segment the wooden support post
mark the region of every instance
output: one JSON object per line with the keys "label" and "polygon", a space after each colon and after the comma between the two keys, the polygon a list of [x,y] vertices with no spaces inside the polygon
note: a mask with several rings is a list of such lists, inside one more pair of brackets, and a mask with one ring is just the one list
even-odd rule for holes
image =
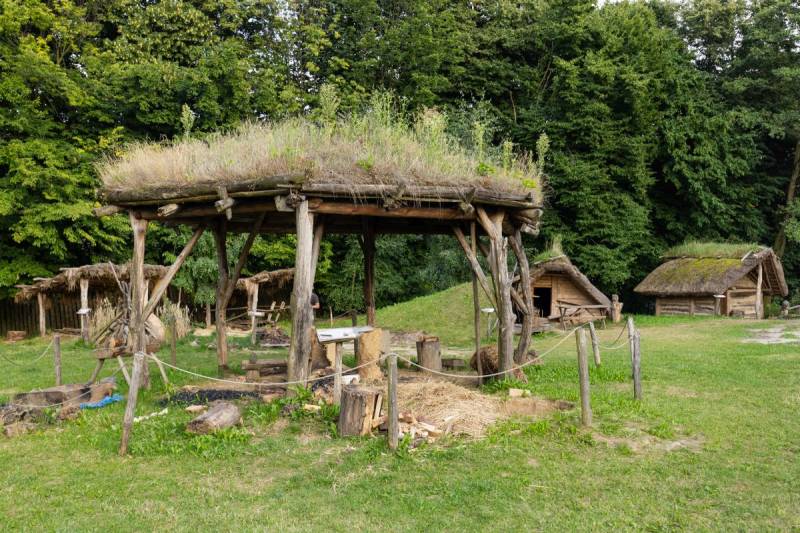
{"label": "wooden support post", "polygon": [[633,351],[634,353],[633,339],[635,331],[634,320],[633,322],[633,317],[629,316],[627,319],[626,324],[628,334],[630,357],[631,355],[631,361],[633,361]]}
{"label": "wooden support post", "polygon": [[477,209],[479,221],[490,238],[491,244],[489,260],[493,267],[492,272],[497,294],[498,338],[498,361],[499,371],[504,373],[509,378],[514,364],[513,330],[513,316],[511,298],[511,279],[508,272],[507,255],[507,242],[502,236],[502,225],[505,215],[503,211],[497,212],[490,218],[482,207]]}
{"label": "wooden support post", "polygon": [[173,317],[170,323],[170,342],[171,364],[175,367],[177,364],[177,351],[176,347],[177,339],[177,321],[175,317]]}
{"label": "wooden support post", "polygon": [[212,320],[211,305],[210,303],[206,303],[205,306],[205,320],[206,328],[210,328],[212,324]]}
{"label": "wooden support post", "polygon": [[81,309],[82,313],[80,315],[81,336],[82,342],[89,343],[89,315],[87,314],[89,307],[88,293],[89,285],[89,278],[81,278],[79,282],[80,286],[80,295]]}
{"label": "wooden support post", "polygon": [[592,414],[590,402],[589,370],[588,365],[588,354],[585,331],[582,327],[576,330],[576,337],[580,390],[581,412],[581,424],[585,427],[591,426],[592,422]]}
{"label": "wooden support post", "polygon": [[61,349],[60,334],[54,334],[53,339],[54,366],[55,372],[55,385],[58,386],[62,385],[62,372],[61,353]]}
{"label": "wooden support post", "polygon": [[595,367],[599,368],[601,365],[601,356],[599,342],[594,324],[591,320],[588,324],[589,328],[592,346]]}
{"label": "wooden support post", "polygon": [[514,359],[516,364],[522,364],[526,362],[528,358],[528,352],[533,332],[534,312],[534,301],[529,262],[525,252],[520,230],[516,228],[514,234],[509,240],[513,251],[517,259],[520,270],[520,282],[525,309],[521,309],[522,313],[522,324],[520,336]]}
{"label": "wooden support post", "polygon": [[292,310],[292,333],[289,352],[288,365],[288,380],[293,381],[300,381],[304,382],[307,378],[307,362],[311,353],[311,349],[313,330],[313,312],[310,302],[314,280],[314,273],[312,269],[313,253],[313,237],[314,215],[309,212],[308,200],[302,200],[295,208],[297,238],[295,268],[291,306]]}
{"label": "wooden support post", "polygon": [[146,365],[144,359],[144,353],[137,351],[134,355],[133,371],[124,415],[121,442],[119,450],[119,455],[123,456],[127,454],[129,441],[134,418],[138,392]]}
{"label": "wooden support post", "polygon": [[96,381],[104,365],[105,359],[98,359],[94,369],[87,384],[91,385]]}
{"label": "wooden support post", "polygon": [[[350,310],[351,321],[352,327],[356,327],[358,324],[358,314],[356,310]],[[354,349],[354,354],[357,356],[359,352],[359,341],[357,338],[353,341]]]}
{"label": "wooden support post", "polygon": [[[139,217],[134,213],[130,213],[130,220],[133,230],[133,250],[130,274],[131,300],[130,341],[130,348],[133,353],[146,351],[147,342],[144,312],[146,283],[144,275],[144,263],[146,236],[148,221]],[[138,386],[149,388],[150,384],[148,364],[144,363],[140,379],[136,382]]]}
{"label": "wooden support post", "polygon": [[472,237],[472,247],[468,244],[464,235],[460,228],[454,226],[453,231],[464,252],[470,264],[473,273],[488,299],[491,305],[496,309],[497,305],[494,291],[490,287],[488,281],[483,271],[477,258],[477,237]]}
{"label": "wooden support post", "polygon": [[[479,385],[483,385],[483,380],[482,357],[480,357],[481,342],[480,323],[480,318],[481,314],[478,287],[478,276],[473,268],[472,275],[472,287],[474,322],[475,348],[478,378]],[[476,224],[473,220],[470,225],[470,230],[471,248],[472,256],[477,259],[477,237]]]}
{"label": "wooden support post", "polygon": [[375,237],[374,224],[370,218],[363,219],[363,236],[361,242],[364,259],[364,299],[366,310],[367,325],[371,326],[375,326],[375,316],[376,312],[375,303],[375,288],[374,284],[375,270]]}
{"label": "wooden support post", "polygon": [[215,299],[215,323],[217,335],[216,339],[218,364],[218,374],[223,375],[228,366],[228,353],[225,294],[229,280],[228,269],[227,242],[227,219],[220,219],[218,224],[214,229],[214,233],[217,256],[218,268],[218,280]]}
{"label": "wooden support post", "polygon": [[342,346],[339,342],[335,343],[334,368],[335,371],[334,378],[333,401],[334,405],[340,405],[341,401],[342,383]]}
{"label": "wooden support post", "polygon": [[46,295],[42,292],[40,290],[37,294],[38,313],[39,323],[39,333],[42,337],[46,336]]}
{"label": "wooden support post", "polygon": [[763,263],[759,263],[757,269],[756,295],[755,310],[757,319],[761,319],[764,317],[763,308]]}
{"label": "wooden support post", "polygon": [[389,447],[393,450],[397,450],[399,437],[399,418],[397,396],[398,377],[397,360],[397,355],[390,352],[388,364],[389,381],[388,392],[388,418],[387,422]]}
{"label": "wooden support post", "polygon": [[635,330],[633,338],[632,370],[634,389],[634,399],[641,401],[642,397],[641,374],[641,359],[640,336],[639,332]]}

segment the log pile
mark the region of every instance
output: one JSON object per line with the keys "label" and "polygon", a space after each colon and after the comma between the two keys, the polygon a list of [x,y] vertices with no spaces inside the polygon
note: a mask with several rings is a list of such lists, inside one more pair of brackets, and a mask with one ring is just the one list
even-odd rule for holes
{"label": "log pile", "polygon": [[443,436],[450,433],[452,427],[452,423],[443,429],[425,421],[417,419],[411,412],[404,412],[398,414],[399,424],[399,438],[403,439],[407,434],[410,438],[410,444],[412,448],[418,446],[423,443],[432,443]]}
{"label": "log pile", "polygon": [[263,376],[269,376],[273,375],[286,374],[287,370],[287,361],[284,359],[260,359],[241,362],[242,370],[246,371],[246,381],[251,382],[257,381]]}

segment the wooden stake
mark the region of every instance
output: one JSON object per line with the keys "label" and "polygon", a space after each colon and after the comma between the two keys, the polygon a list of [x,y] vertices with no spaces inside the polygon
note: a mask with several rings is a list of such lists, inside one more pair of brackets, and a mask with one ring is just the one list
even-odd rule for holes
{"label": "wooden stake", "polygon": [[89,282],[89,278],[81,278],[79,282],[80,284],[80,291],[81,311],[83,311],[80,316],[81,334],[81,338],[84,343],[89,343],[89,316],[86,312],[89,308],[88,296]]}
{"label": "wooden stake", "polygon": [[39,330],[40,336],[44,337],[46,334],[46,314],[45,303],[46,299],[45,294],[41,292],[37,292],[38,315],[39,319]]}
{"label": "wooden stake", "polygon": [[388,366],[389,380],[388,393],[389,397],[388,402],[388,438],[390,450],[396,450],[398,446],[399,436],[399,418],[397,398],[398,375],[397,364],[397,355],[392,352],[389,356],[389,368]]}
{"label": "wooden stake", "polygon": [[580,390],[581,410],[581,424],[586,427],[591,426],[592,422],[592,415],[590,401],[589,368],[588,370],[588,354],[585,331],[582,327],[576,330],[576,336]]}
{"label": "wooden stake", "polygon": [[145,366],[144,359],[144,355],[141,351],[134,354],[133,372],[124,415],[121,442],[119,450],[119,455],[123,456],[127,454],[129,441],[134,418],[138,392]]}
{"label": "wooden stake", "polygon": [[592,346],[595,367],[599,368],[601,365],[601,356],[599,343],[594,323],[590,321],[588,324],[589,328]]}
{"label": "wooden stake", "polygon": [[251,322],[251,345],[255,345],[257,340],[258,306],[259,286],[257,283],[247,282],[246,286],[248,298],[248,306]]}
{"label": "wooden stake", "polygon": [[55,372],[55,385],[58,386],[62,385],[62,375],[61,352],[61,340],[59,334],[54,334],[53,339],[54,364]]}
{"label": "wooden stake", "polygon": [[170,342],[171,362],[173,366],[177,366],[177,352],[176,348],[177,336],[177,328],[176,319],[177,318],[173,317],[170,324]]}
{"label": "wooden stake", "polygon": [[[472,290],[473,300],[474,322],[475,346],[476,361],[477,365],[478,381],[479,385],[483,385],[483,378],[482,359],[480,355],[481,344],[480,321],[481,314],[478,287],[478,276],[473,268],[472,275]],[[476,224],[473,220],[470,225],[471,252],[473,257],[477,258],[477,237]]]}
{"label": "wooden stake", "polygon": [[641,401],[642,399],[641,372],[641,358],[640,339],[640,335],[638,331],[634,331],[633,341],[632,372],[633,376],[634,392],[634,399]]}
{"label": "wooden stake", "polygon": [[314,216],[309,212],[307,200],[302,200],[295,208],[297,238],[295,268],[291,306],[292,310],[292,333],[289,352],[288,365],[288,378],[292,381],[305,381],[307,377],[307,364],[311,351],[311,337],[313,333],[313,312],[310,303],[314,278],[314,274],[312,270],[313,252],[313,236]]}
{"label": "wooden stake", "polygon": [[210,303],[206,303],[205,306],[205,318],[206,328],[210,328],[212,324],[212,320],[211,305]]}
{"label": "wooden stake", "polygon": [[333,401],[334,405],[340,405],[341,401],[342,385],[342,348],[341,344],[337,342],[335,345],[334,367],[335,371],[334,378]]}
{"label": "wooden stake", "polygon": [[763,263],[759,263],[757,269],[756,297],[755,307],[756,317],[758,319],[763,318],[763,293],[762,289],[763,281]]}

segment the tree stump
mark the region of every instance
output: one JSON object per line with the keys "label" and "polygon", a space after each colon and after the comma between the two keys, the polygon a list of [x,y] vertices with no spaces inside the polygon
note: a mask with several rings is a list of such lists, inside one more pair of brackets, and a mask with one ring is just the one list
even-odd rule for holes
{"label": "tree stump", "polygon": [[373,421],[379,417],[383,399],[383,390],[376,388],[349,385],[344,387],[342,391],[340,414],[338,424],[338,431],[341,436],[357,436],[370,434],[373,427]]}
{"label": "tree stump", "polygon": [[231,427],[241,422],[241,414],[239,409],[235,404],[228,402],[219,402],[212,405],[209,410],[189,422],[187,426],[187,431],[196,434],[208,434],[226,428]]}
{"label": "tree stump", "polygon": [[[442,371],[442,363],[439,338],[434,336],[426,336],[416,342],[417,359],[418,364],[425,369],[436,371]],[[426,370],[420,369],[424,372]]]}
{"label": "tree stump", "polygon": [[[358,345],[357,362],[357,366],[366,365],[357,369],[362,383],[369,382],[379,381],[383,379],[383,374],[378,366],[378,362],[381,356],[389,350],[389,338],[388,331],[385,331],[380,328],[375,329],[362,335],[359,339]],[[372,361],[376,364],[366,364]]]}

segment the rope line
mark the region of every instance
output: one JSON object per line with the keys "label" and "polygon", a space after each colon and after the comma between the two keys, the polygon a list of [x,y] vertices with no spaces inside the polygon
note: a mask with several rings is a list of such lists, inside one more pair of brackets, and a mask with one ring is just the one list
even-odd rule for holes
{"label": "rope line", "polygon": [[37,362],[44,357],[54,342],[54,340],[52,337],[50,342],[45,348],[41,354],[32,360],[26,361],[22,363],[17,362],[9,358],[1,352],[0,353],[5,360],[10,363],[21,367],[28,366],[33,364]]}
{"label": "rope line", "polygon": [[618,335],[614,341],[612,341],[612,346],[605,346],[600,343],[600,347],[609,350],[614,350],[626,345],[628,341],[623,342],[619,345],[615,345],[627,328],[627,325],[623,325]]}

